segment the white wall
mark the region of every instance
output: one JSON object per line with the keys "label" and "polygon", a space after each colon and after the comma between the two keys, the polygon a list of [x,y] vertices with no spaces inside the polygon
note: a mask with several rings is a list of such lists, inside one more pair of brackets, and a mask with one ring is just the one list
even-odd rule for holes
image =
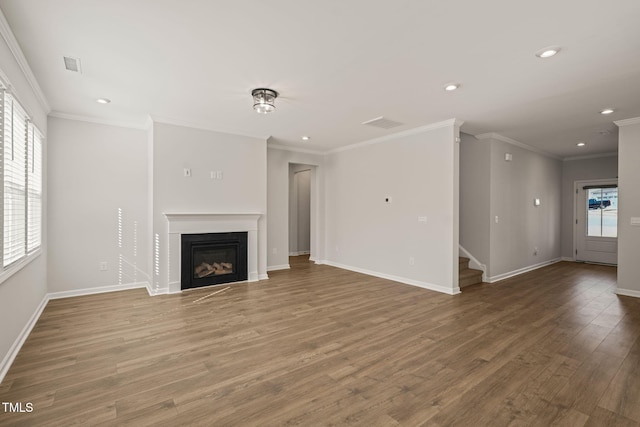
{"label": "white wall", "polygon": [[[47,293],[46,280],[47,235],[47,154],[48,150],[47,131],[47,106],[41,104],[23,72],[14,54],[6,43],[5,38],[12,39],[17,44],[12,35],[4,33],[8,26],[3,25],[3,37],[0,37],[0,76],[6,83],[11,85],[13,93],[24,107],[36,125],[45,136],[45,142],[43,148],[43,175],[44,179],[43,196],[43,232],[42,253],[18,272],[0,284],[0,382],[9,364],[11,357],[15,355],[19,341],[23,338],[32,318],[43,301]],[[4,20],[4,15],[0,19]]]}
{"label": "white wall", "polygon": [[574,192],[574,185],[575,181],[583,180],[615,178],[618,176],[618,155],[614,156],[609,156],[585,159],[566,160],[563,162],[562,177],[562,248],[561,257],[574,259],[573,244],[574,246],[574,213],[575,209]]}
{"label": "white wall", "polygon": [[[399,134],[330,154],[326,158],[326,263],[391,278],[448,293],[457,293],[458,209],[458,145],[455,141],[460,129],[451,120],[410,132]],[[418,222],[420,216],[427,216],[427,222]],[[391,203],[384,203],[387,197],[391,197]],[[415,261],[411,266],[410,257]]]}
{"label": "white wall", "polygon": [[490,181],[491,159],[491,142],[487,140],[478,140],[473,136],[462,133],[460,151],[460,245],[468,251],[481,263],[487,265],[490,260]]}
{"label": "white wall", "polygon": [[[48,282],[50,292],[75,291],[85,289],[148,282],[147,258],[148,254],[147,209],[146,131],[51,117],[49,123],[49,234]],[[107,271],[100,271],[100,262],[107,262]]]}
{"label": "white wall", "polygon": [[615,123],[619,125],[619,200],[618,245],[618,293],[632,296],[640,297],[640,265],[639,261],[640,247],[640,226],[632,226],[630,222],[632,217],[640,218],[640,170],[638,166],[640,162],[640,118]]}
{"label": "white wall", "polygon": [[[266,140],[154,122],[153,127],[153,142],[149,160],[152,171],[152,212],[153,232],[151,239],[157,234],[160,240],[160,270],[152,285],[155,289],[167,289],[169,284],[168,257],[168,222],[164,213],[228,213],[257,212],[263,214],[259,221],[258,246],[258,273],[266,276],[267,260],[267,177]],[[210,171],[221,171],[224,177],[219,180],[211,179]],[[184,168],[191,169],[191,177],[184,177]]]}
{"label": "white wall", "polygon": [[[561,186],[562,166],[560,161],[499,140],[491,139],[491,157],[490,180],[491,184],[490,245],[490,261],[488,265],[488,275],[491,280],[539,265],[560,259]],[[505,161],[505,153],[512,153],[513,161]],[[541,206],[534,206],[534,198],[541,198]],[[533,253],[537,247],[537,256]],[[497,215],[498,223],[494,222]]]}
{"label": "white wall", "polygon": [[268,266],[270,270],[289,268],[289,240],[289,165],[294,163],[314,166],[311,175],[311,191],[310,212],[311,225],[310,248],[312,260],[322,260],[324,256],[324,172],[323,168],[324,156],[316,154],[293,151],[270,147],[267,151],[268,187],[268,246]]}
{"label": "white wall", "polygon": [[311,194],[311,174],[314,166],[295,164],[290,164],[289,183],[289,251],[290,255],[298,255],[310,252],[310,216],[311,212],[310,208]]}

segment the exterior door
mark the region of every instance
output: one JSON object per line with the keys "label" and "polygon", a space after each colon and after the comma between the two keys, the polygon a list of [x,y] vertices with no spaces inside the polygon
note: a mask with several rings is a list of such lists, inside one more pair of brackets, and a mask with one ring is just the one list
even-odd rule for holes
{"label": "exterior door", "polygon": [[576,226],[575,230],[576,240],[576,260],[581,261],[611,264],[617,264],[618,194],[617,179],[606,182],[576,182]]}

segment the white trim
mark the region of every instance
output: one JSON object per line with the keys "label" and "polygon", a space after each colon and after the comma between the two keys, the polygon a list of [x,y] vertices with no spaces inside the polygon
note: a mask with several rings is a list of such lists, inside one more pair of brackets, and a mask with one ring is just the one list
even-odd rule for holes
{"label": "white trim", "polygon": [[283,265],[267,266],[267,272],[274,271],[291,269],[289,264],[285,264]]}
{"label": "white trim", "polygon": [[609,153],[604,153],[587,155],[579,156],[567,157],[562,160],[564,161],[569,161],[580,160],[591,159],[607,157],[611,157],[618,156],[618,152],[607,152]]}
{"label": "white trim", "polygon": [[532,271],[540,268],[560,262],[562,258],[556,258],[549,261],[541,262],[543,263],[536,264],[509,272],[494,276],[487,279],[487,283],[493,283],[509,278]]}
{"label": "white trim", "polygon": [[158,116],[154,115],[150,115],[151,120],[154,122],[170,125],[202,130],[247,137],[259,139],[266,142],[271,136],[262,134],[251,134],[238,130],[233,129],[233,130],[214,127],[207,124],[192,122],[184,120]]}
{"label": "white trim", "polygon": [[575,262],[575,258],[571,257],[561,257],[561,261],[571,262]]}
{"label": "white trim", "polygon": [[295,252],[291,252],[290,251],[289,256],[294,256],[309,255],[310,253],[310,251],[299,251]]}
{"label": "white trim", "polygon": [[453,126],[460,127],[464,122],[454,118],[447,120],[403,131],[364,141],[341,147],[330,150],[325,154],[331,154],[367,146],[390,141],[400,138],[442,128],[449,126]]}
{"label": "white trim", "polygon": [[49,299],[54,300],[79,296],[90,295],[126,290],[144,288],[148,290],[148,282],[134,282],[126,284],[106,286],[65,291],[56,292],[48,294]]}
{"label": "white trim", "polygon": [[269,279],[268,274],[264,273],[265,274],[259,274],[256,280],[249,280],[249,282],[260,281],[264,280],[268,280]]}
{"label": "white trim", "polygon": [[69,120],[98,124],[126,128],[141,130],[148,130],[148,120],[141,122],[133,122],[116,120],[106,119],[96,117],[72,114],[56,111],[51,111],[48,115],[51,117]]}
{"label": "white trim", "polygon": [[267,146],[268,149],[272,149],[284,151],[294,152],[306,154],[311,154],[315,155],[324,156],[327,152],[301,148],[296,147],[292,147],[268,143]]}
{"label": "white trim", "polygon": [[41,302],[32,315],[14,342],[9,349],[9,350],[0,364],[0,384],[8,372],[11,366],[26,340],[39,319],[49,300],[49,296],[48,294],[43,297]]}
{"label": "white trim", "polygon": [[558,160],[562,160],[563,159],[550,153],[532,146],[502,135],[494,132],[491,132],[475,135],[474,135],[478,140],[493,139],[507,143],[545,156],[551,158]]}
{"label": "white trim", "polygon": [[7,280],[15,274],[20,271],[37,258],[42,254],[42,243],[36,250],[22,258],[16,261],[5,269],[0,271],[0,285]]}
{"label": "white trim", "polygon": [[346,265],[327,260],[319,261],[316,261],[316,264],[323,264],[351,271],[385,279],[410,285],[426,289],[451,295],[455,295],[461,292],[458,286],[452,289],[443,286],[415,280],[388,274]]}
{"label": "white trim", "polygon": [[483,272],[482,277],[483,282],[484,282],[487,276],[487,265],[483,264],[478,260],[468,251],[461,245],[459,245],[459,251],[463,253],[463,256],[470,259],[469,263],[472,268],[481,270]]}
{"label": "white trim", "polygon": [[52,110],[30,67],[15,37],[9,25],[3,12],[0,9],[0,34],[6,42],[9,48],[17,62],[25,78],[33,91],[36,98],[46,115]]}
{"label": "white trim", "polygon": [[632,118],[615,121],[613,122],[619,127],[640,124],[640,117],[634,117],[636,118]]}
{"label": "white trim", "polygon": [[[616,294],[619,295],[640,298],[640,291],[636,290],[617,288],[616,290]],[[0,378],[1,380],[1,375]]]}

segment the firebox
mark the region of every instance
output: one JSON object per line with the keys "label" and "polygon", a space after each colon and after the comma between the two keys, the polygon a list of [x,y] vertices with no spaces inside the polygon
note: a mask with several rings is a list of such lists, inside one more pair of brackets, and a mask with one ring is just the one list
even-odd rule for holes
{"label": "firebox", "polygon": [[247,280],[247,232],[229,232],[225,233],[182,234],[181,241],[181,289],[186,289],[220,284]]}

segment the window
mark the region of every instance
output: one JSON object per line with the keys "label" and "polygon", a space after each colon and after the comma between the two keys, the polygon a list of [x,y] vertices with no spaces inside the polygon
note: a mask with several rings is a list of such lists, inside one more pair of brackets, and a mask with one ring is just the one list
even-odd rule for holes
{"label": "window", "polygon": [[26,112],[14,97],[6,91],[2,91],[1,113],[2,137],[0,149],[2,190],[1,198],[3,219],[2,236],[2,265],[4,269],[28,256],[41,247],[42,193],[42,135],[31,122]]}

